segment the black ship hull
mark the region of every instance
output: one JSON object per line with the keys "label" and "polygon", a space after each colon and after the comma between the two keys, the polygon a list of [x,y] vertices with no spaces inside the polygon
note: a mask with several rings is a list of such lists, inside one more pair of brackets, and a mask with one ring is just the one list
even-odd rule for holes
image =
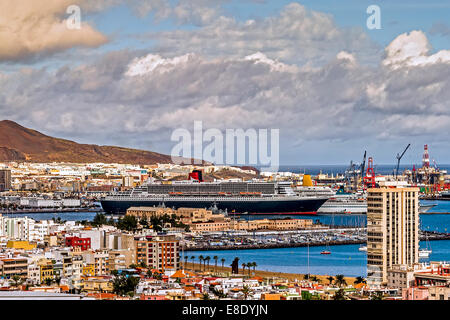
{"label": "black ship hull", "polygon": [[125,214],[127,209],[131,207],[145,207],[160,206],[164,204],[164,206],[177,209],[181,207],[194,208],[204,208],[208,209],[214,207],[220,210],[226,211],[230,214],[241,214],[246,213],[255,215],[258,214],[270,214],[291,215],[316,214],[318,210],[327,199],[325,198],[316,198],[312,199],[260,200],[247,201],[231,200],[224,201],[211,199],[212,200],[178,200],[164,199],[164,201],[148,199],[130,200],[120,199],[122,200],[108,199],[104,199],[100,201],[103,209],[107,214],[121,215]]}

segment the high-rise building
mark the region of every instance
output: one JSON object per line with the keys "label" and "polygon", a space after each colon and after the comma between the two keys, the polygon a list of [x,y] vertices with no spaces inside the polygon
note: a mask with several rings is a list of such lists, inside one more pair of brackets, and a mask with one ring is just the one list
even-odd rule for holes
{"label": "high-rise building", "polygon": [[1,191],[10,190],[11,188],[11,171],[8,169],[0,169],[0,193]]}
{"label": "high-rise building", "polygon": [[408,266],[418,263],[419,239],[419,213],[418,188],[394,188],[372,188],[368,189],[367,204],[367,256],[368,284],[375,285],[383,285],[387,283],[387,271],[394,265],[404,265]]}
{"label": "high-rise building", "polygon": [[167,270],[178,270],[180,267],[180,246],[179,241],[172,236],[161,236],[157,237],[146,237],[148,239],[136,241],[136,261],[138,264],[143,263],[152,269],[156,269],[163,272]]}

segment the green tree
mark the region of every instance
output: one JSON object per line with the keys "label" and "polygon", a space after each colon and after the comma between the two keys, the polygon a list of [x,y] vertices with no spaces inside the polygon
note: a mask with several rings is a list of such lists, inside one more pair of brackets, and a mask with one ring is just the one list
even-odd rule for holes
{"label": "green tree", "polygon": [[251,292],[250,288],[246,285],[244,285],[242,289],[242,293],[244,294],[244,299],[246,300],[249,295]]}
{"label": "green tree", "polygon": [[119,220],[117,223],[117,228],[119,228],[121,230],[132,231],[136,231],[138,222],[135,216],[126,215],[122,218],[119,218]]}
{"label": "green tree", "polygon": [[142,227],[147,228],[149,227],[148,222],[148,220],[146,218],[142,217],[139,221],[139,223]]}
{"label": "green tree", "polygon": [[108,218],[107,225],[115,226],[116,224],[116,223],[113,217],[109,217],[111,218],[109,220]]}
{"label": "green tree", "polygon": [[327,278],[328,282],[329,280],[329,285],[332,285],[334,280],[334,277],[330,276],[328,277]]}
{"label": "green tree", "polygon": [[202,300],[210,300],[209,294],[205,292],[205,293],[202,294],[201,299]]}
{"label": "green tree", "polygon": [[339,289],[332,298],[334,300],[346,300],[344,291],[343,289]]}
{"label": "green tree", "polygon": [[97,213],[94,218],[92,222],[92,225],[97,227],[99,226],[106,225],[108,222],[106,217],[105,214],[101,213]]}
{"label": "green tree", "polygon": [[140,279],[137,277],[123,275],[119,275],[119,276],[114,277],[112,284],[113,284],[113,292],[121,296],[129,295],[131,292],[133,296],[134,295],[136,288],[139,283]]}

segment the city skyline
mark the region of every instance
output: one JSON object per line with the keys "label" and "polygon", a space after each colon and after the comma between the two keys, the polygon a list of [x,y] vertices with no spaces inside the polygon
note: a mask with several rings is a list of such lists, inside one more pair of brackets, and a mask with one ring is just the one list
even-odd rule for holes
{"label": "city skyline", "polygon": [[[32,7],[24,1],[2,3],[2,12],[15,12],[17,18],[3,17],[9,29],[18,31],[14,41],[0,30],[0,87],[0,118],[13,120],[49,135],[86,143],[130,147],[168,154],[175,143],[169,141],[172,131],[180,127],[191,129],[195,120],[202,120],[205,127],[223,130],[230,128],[255,128],[280,129],[280,164],[348,164],[350,160],[359,161],[365,149],[380,164],[394,163],[396,154],[408,143],[413,144],[401,163],[420,163],[424,143],[429,145],[431,157],[439,164],[449,163],[448,139],[450,119],[448,102],[450,63],[450,28],[444,21],[450,10],[449,5],[437,2],[422,4],[417,1],[391,4],[384,1],[377,2],[381,10],[381,30],[369,30],[366,25],[368,1],[343,1],[341,7],[332,6],[330,1],[317,2],[311,1],[134,1],[104,0],[95,3],[63,1]],[[81,8],[81,30],[66,30],[63,18],[68,19],[67,7],[75,4]],[[21,19],[31,14],[37,19],[39,27],[31,27],[32,20]]]}

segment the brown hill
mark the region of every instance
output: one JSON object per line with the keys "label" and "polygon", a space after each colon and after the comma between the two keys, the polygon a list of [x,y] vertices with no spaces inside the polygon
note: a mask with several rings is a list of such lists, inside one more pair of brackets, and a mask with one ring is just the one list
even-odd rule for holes
{"label": "brown hill", "polygon": [[100,162],[109,163],[151,164],[162,163],[171,163],[171,157],[163,154],[148,151],[118,147],[110,146],[102,146],[86,144],[79,144],[73,141],[50,137],[31,129],[26,128],[12,121],[5,120],[0,122],[0,161],[22,161],[24,160],[34,162],[61,162],[84,163]]}

